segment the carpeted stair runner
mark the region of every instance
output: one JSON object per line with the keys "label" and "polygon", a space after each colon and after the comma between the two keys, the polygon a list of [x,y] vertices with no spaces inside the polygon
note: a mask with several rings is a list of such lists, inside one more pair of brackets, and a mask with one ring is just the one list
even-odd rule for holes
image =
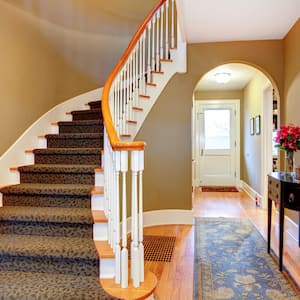
{"label": "carpeted stair runner", "polygon": [[47,149],[34,149],[35,165],[17,167],[20,174],[20,184],[8,186],[0,189],[3,199],[3,206],[0,210],[0,299],[114,299],[104,292],[99,281],[99,258],[93,239],[93,219],[91,211],[91,191],[95,183],[95,170],[101,167],[101,150],[103,143],[103,125],[100,101],[89,102],[90,109],[71,112],[74,121],[68,122],[58,122],[59,134],[49,134],[45,136],[47,140]]}

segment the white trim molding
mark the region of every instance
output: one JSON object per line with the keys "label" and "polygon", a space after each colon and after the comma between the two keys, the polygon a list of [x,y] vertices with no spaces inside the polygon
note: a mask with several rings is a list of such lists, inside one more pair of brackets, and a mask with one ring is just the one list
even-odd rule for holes
{"label": "white trim molding", "polygon": [[[156,226],[163,225],[193,225],[193,211],[191,210],[181,210],[171,209],[167,209],[165,210],[161,210],[147,211],[143,213],[144,227]],[[131,218],[130,216],[127,220],[127,224],[128,232],[131,232]]]}
{"label": "white trim molding", "polygon": [[[285,225],[284,228],[284,232],[285,236],[294,242],[298,244],[298,234],[299,226],[292,219],[285,215],[284,220]],[[258,197],[259,203],[262,203],[262,196],[259,194],[245,182],[241,180],[240,188],[244,190],[249,197],[255,202],[256,202],[256,197]],[[275,215],[275,220],[274,224],[276,225],[275,228],[279,228],[278,222],[279,218],[279,214],[277,209],[276,208]]]}
{"label": "white trim molding", "polygon": [[0,158],[0,184],[2,186],[19,183],[19,173],[15,171],[10,171],[10,167],[33,164],[34,162],[34,155],[30,153],[25,153],[25,149],[46,148],[46,142],[40,141],[45,139],[38,138],[38,135],[49,133],[58,133],[58,126],[54,125],[51,125],[51,122],[58,121],[67,121],[71,120],[71,116],[66,114],[67,111],[88,109],[87,102],[94,101],[101,99],[102,93],[102,88],[98,88],[70,99],[57,105],[43,115],[30,126]]}
{"label": "white trim molding", "polygon": [[263,198],[264,197],[257,192],[245,182],[242,179],[240,182],[240,188],[244,190],[249,197],[255,202],[256,202],[258,206],[262,206],[261,205]]}
{"label": "white trim molding", "polygon": [[[290,218],[286,215],[285,214],[284,221],[284,233],[285,237],[294,242],[298,244],[298,234],[299,226]],[[279,213],[277,209],[276,208],[275,217],[276,215],[275,219],[276,229],[277,227],[279,231]]]}

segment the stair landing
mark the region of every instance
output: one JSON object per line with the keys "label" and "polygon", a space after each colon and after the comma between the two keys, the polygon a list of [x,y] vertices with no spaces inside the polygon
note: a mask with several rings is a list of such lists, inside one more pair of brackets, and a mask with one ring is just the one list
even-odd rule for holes
{"label": "stair landing", "polygon": [[142,282],[139,288],[134,288],[130,279],[129,282],[129,286],[126,288],[121,288],[121,284],[115,284],[114,282],[114,278],[112,279],[101,279],[100,282],[102,286],[103,289],[112,296],[118,298],[128,300],[135,300],[146,299],[152,295],[153,294],[157,284],[157,279],[155,275],[151,272],[149,271],[145,271],[145,279],[143,283]]}

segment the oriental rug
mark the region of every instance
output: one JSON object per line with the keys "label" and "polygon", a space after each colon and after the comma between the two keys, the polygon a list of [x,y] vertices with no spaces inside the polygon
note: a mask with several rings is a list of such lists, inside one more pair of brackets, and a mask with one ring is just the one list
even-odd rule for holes
{"label": "oriental rug", "polygon": [[195,253],[194,276],[194,300],[198,299],[205,300],[230,299],[276,300],[293,300],[300,299],[299,291],[287,279],[278,269],[278,266],[267,252],[267,247],[266,242],[261,235],[248,219],[210,218],[195,218]]}

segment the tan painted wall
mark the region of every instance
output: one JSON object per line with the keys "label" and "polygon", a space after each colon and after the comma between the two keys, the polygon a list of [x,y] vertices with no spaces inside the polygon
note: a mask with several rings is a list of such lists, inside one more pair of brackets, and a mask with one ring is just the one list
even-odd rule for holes
{"label": "tan painted wall", "polygon": [[245,62],[260,68],[272,76],[279,89],[281,95],[283,91],[283,41],[261,41],[214,43],[193,44],[188,46],[188,73],[175,75],[166,87],[158,101],[150,113],[136,139],[147,141],[146,154],[145,179],[145,210],[174,208],[183,209],[191,209],[192,205],[191,198],[192,177],[191,162],[192,145],[191,140],[191,113],[193,92],[196,84],[207,71],[221,64],[232,62]]}
{"label": "tan painted wall", "polygon": [[[292,123],[296,125],[300,125],[300,59],[300,20],[293,26],[293,27],[288,34],[284,40],[285,52],[284,51],[285,63],[285,82],[284,101],[282,106],[283,116],[282,124],[287,124]],[[288,211],[288,215],[298,224],[298,213],[293,211]],[[300,167],[300,151],[297,151],[295,159],[296,161],[296,165]]]}
{"label": "tan painted wall", "polygon": [[261,72],[257,72],[253,78],[245,88],[244,91],[244,105],[242,113],[244,122],[243,135],[243,149],[242,156],[243,172],[241,177],[243,181],[244,181],[257,192],[262,196],[261,183],[261,172],[260,174],[261,166],[261,135],[250,135],[250,119],[262,114],[263,92],[269,82],[267,78]]}
{"label": "tan painted wall", "polygon": [[103,85],[109,73],[119,58],[139,24],[146,14],[157,0],[146,0],[143,6],[137,5],[140,0],[126,0],[130,5],[130,11],[123,2],[117,1],[75,0],[55,0],[51,1],[35,0],[0,0],[0,66],[0,105],[1,109],[0,128],[0,155],[40,116],[56,104],[74,96]]}

